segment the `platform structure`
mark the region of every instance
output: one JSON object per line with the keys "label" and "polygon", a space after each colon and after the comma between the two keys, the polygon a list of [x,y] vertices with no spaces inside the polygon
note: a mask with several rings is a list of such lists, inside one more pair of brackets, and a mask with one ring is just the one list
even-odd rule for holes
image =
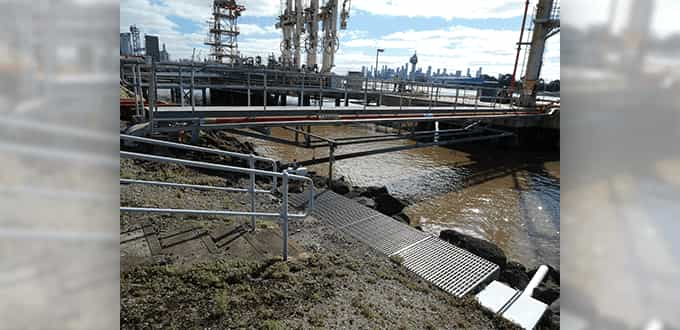
{"label": "platform structure", "polygon": [[[338,231],[362,242],[388,257],[398,261],[405,267],[432,284],[457,297],[462,297],[475,291],[485,284],[499,277],[500,267],[493,263],[431,235],[418,230],[352,200],[327,190],[316,195],[315,208],[310,214],[317,219],[332,226]],[[295,195],[290,198],[291,207],[305,205],[309,196]]]}

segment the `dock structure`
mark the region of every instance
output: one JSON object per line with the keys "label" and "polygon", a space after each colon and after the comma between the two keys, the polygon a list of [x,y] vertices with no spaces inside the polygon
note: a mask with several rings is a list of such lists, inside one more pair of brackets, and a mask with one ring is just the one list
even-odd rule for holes
{"label": "dock structure", "polygon": [[[311,215],[324,223],[329,224],[337,230],[366,244],[386,256],[395,260],[425,280],[447,292],[458,297],[474,292],[483,285],[499,277],[500,267],[491,262],[429,234],[425,233],[334,192],[326,190],[316,195]],[[304,206],[309,197],[301,194],[290,198],[291,207]]]}

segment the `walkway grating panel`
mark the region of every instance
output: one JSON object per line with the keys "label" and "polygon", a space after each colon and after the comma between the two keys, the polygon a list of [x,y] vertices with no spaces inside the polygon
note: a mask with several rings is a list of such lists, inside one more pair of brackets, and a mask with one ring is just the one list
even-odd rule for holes
{"label": "walkway grating panel", "polygon": [[[321,221],[329,223],[338,230],[362,242],[388,256],[396,255],[403,258],[403,266],[439,288],[456,296],[461,297],[474,290],[482,284],[497,278],[500,267],[465,250],[454,246],[434,236],[427,234],[380,213],[359,203],[330,191],[325,191],[317,195],[312,215]],[[303,205],[306,201],[306,195],[299,194],[291,197],[290,201],[293,206]]]}

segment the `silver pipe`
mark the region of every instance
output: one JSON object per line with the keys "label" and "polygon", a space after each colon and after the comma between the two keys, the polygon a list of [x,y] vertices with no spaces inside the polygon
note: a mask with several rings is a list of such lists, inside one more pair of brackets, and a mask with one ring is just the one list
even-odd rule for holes
{"label": "silver pipe", "polygon": [[[249,159],[251,155],[215,149],[184,144],[141,137],[134,136],[130,135],[121,134],[119,139],[126,140],[136,142],[145,143],[155,145],[187,150],[194,151],[209,153],[226,156],[239,158],[244,159]],[[269,162],[274,164],[276,163],[275,159],[258,156],[253,155],[253,158],[257,160]]]}
{"label": "silver pipe", "polygon": [[[196,189],[205,190],[214,190],[234,192],[250,192],[250,189],[233,188],[225,187],[217,187],[201,185],[183,184],[173,183],[154,181],[136,180],[130,179],[120,179],[120,183],[125,184],[133,184],[154,185],[171,187],[182,188]],[[256,193],[269,193],[269,190],[255,190]]]}
{"label": "silver pipe", "polygon": [[288,173],[285,169],[283,172],[283,181],[282,185],[283,193],[282,209],[280,214],[282,222],[283,251],[282,253],[283,259],[285,262],[288,258],[288,219],[290,215],[288,213]]}
{"label": "silver pipe", "polygon": [[[174,214],[197,215],[209,215],[232,216],[254,216],[262,218],[279,218],[282,214],[274,213],[257,212],[237,211],[224,211],[204,210],[182,209],[173,209],[151,208],[121,207],[120,208],[120,212],[133,213],[155,213]],[[288,217],[298,219],[306,217],[306,214],[289,214]]]}

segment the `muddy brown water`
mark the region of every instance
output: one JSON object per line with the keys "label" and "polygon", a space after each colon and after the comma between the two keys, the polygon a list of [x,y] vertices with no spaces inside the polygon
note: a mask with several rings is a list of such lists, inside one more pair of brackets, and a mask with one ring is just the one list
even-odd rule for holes
{"label": "muddy brown water", "polygon": [[[386,186],[393,195],[413,202],[405,211],[410,216],[413,225],[420,224],[425,231],[435,234],[444,229],[451,228],[492,241],[501,247],[511,260],[516,260],[531,267],[546,263],[559,267],[560,217],[560,170],[559,153],[510,151],[496,147],[467,147],[454,150],[442,147],[422,148],[337,161],[334,167],[334,178],[343,176],[355,186]],[[283,161],[304,160],[328,156],[327,148],[312,150],[259,140],[248,139],[256,144],[256,152]],[[384,128],[373,125],[353,126],[313,127],[312,133],[328,137],[357,136],[371,134],[384,134]],[[368,150],[372,148],[410,144],[414,141],[401,140],[363,145],[342,146],[337,149],[336,154]],[[275,127],[272,131],[273,136],[292,138],[294,133]],[[328,164],[310,166],[311,170],[323,175],[328,175]]]}

